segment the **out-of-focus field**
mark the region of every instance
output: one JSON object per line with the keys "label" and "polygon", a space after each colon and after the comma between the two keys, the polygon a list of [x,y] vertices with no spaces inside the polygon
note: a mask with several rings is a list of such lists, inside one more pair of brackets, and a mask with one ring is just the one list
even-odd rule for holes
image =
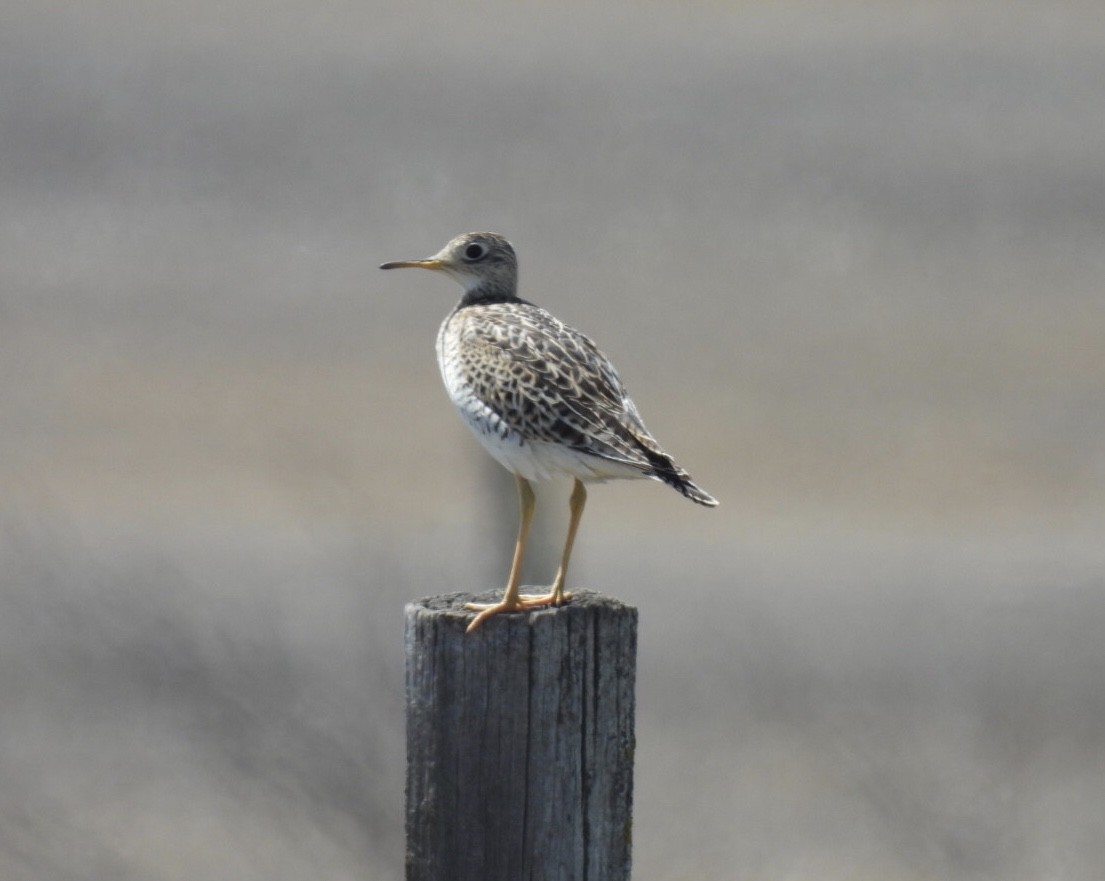
{"label": "out-of-focus field", "polygon": [[[1094,3],[404,3],[7,3],[0,10],[0,870],[3,880],[401,878],[403,790],[402,603],[415,596],[498,585],[505,576],[515,519],[510,479],[485,460],[439,390],[432,337],[459,290],[431,274],[376,272],[381,260],[426,256],[462,230],[497,229],[520,251],[524,295],[592,334],[619,366],[654,433],[723,505],[711,513],[650,482],[596,488],[583,524],[573,580],[638,605],[641,616],[634,876],[642,881],[717,879],[1099,879],[1105,854],[1105,13]],[[549,487],[530,580],[548,579],[564,522],[565,488]]]}

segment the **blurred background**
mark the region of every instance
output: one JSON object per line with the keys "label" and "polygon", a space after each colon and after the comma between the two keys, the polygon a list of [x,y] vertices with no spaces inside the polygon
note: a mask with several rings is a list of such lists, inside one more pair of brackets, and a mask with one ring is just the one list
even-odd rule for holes
{"label": "blurred background", "polygon": [[[512,482],[470,438],[440,388],[432,341],[460,288],[430,273],[378,273],[380,261],[428,256],[459,232],[487,228],[508,235],[521,255],[522,293],[593,336],[617,364],[654,434],[723,505],[709,512],[648,481],[593,490],[570,579],[641,609],[634,877],[647,881],[698,879],[1093,879],[1105,864],[1105,248],[1105,10],[1094,2],[447,3],[90,0],[75,4],[4,0],[0,27],[0,878],[22,879],[400,879],[403,860],[403,603],[428,594],[493,587],[505,581],[516,518]],[[526,580],[547,584],[565,523],[566,486],[542,488],[541,536]]]}

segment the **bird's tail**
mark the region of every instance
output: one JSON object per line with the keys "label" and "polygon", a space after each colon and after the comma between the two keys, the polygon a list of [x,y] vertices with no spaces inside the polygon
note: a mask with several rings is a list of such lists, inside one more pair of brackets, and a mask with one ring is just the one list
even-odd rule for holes
{"label": "bird's tail", "polygon": [[640,453],[648,464],[640,466],[643,473],[670,486],[695,503],[708,507],[717,507],[719,501],[694,483],[688,472],[674,462],[672,457],[662,450],[641,423],[640,430],[635,436]]}
{"label": "bird's tail", "polygon": [[694,502],[707,507],[715,507],[719,505],[719,501],[694,483],[688,478],[678,481],[666,481],[686,497]]}
{"label": "bird's tail", "polygon": [[688,473],[671,461],[669,468],[653,468],[652,476],[674,488],[687,498],[694,502],[707,507],[715,507],[719,505],[719,501],[694,483]]}

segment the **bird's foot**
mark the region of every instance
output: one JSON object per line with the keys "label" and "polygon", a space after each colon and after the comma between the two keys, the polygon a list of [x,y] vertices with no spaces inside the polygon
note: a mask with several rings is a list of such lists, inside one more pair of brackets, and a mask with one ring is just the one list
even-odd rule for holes
{"label": "bird's foot", "polygon": [[464,609],[479,612],[466,629],[466,633],[471,633],[489,618],[502,613],[516,613],[549,606],[560,606],[570,602],[572,595],[568,592],[554,588],[548,594],[539,596],[527,595],[521,595],[514,601],[503,600],[502,602],[493,604],[471,603],[465,604]]}

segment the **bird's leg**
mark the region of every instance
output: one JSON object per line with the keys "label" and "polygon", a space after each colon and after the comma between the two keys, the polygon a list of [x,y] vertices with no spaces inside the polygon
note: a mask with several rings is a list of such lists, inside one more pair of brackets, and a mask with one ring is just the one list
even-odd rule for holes
{"label": "bird's leg", "polygon": [[520,595],[520,586],[522,566],[536,504],[533,488],[529,481],[519,475],[515,475],[518,490],[520,507],[520,519],[519,530],[508,583],[502,602],[495,604],[466,604],[465,609],[480,612],[467,627],[466,632],[471,632],[481,625],[486,619],[500,613],[523,611],[527,608]]}
{"label": "bird's leg", "polygon": [[567,535],[556,577],[549,593],[541,596],[521,596],[520,591],[521,570],[535,507],[535,497],[531,484],[525,479],[516,474],[521,510],[520,527],[508,585],[502,601],[496,604],[466,604],[465,608],[479,613],[468,626],[466,632],[472,632],[486,620],[494,615],[506,612],[517,612],[550,605],[559,606],[571,600],[571,594],[564,590],[566,576],[575,539],[587,497],[585,485],[577,478],[569,501],[570,517]]}
{"label": "bird's leg", "polygon": [[586,501],[587,494],[584,483],[577,478],[569,501],[570,517],[567,535],[556,577],[549,593],[544,596],[521,597],[521,602],[526,608],[549,605],[558,606],[563,605],[571,599],[571,594],[564,591],[566,576],[575,538]]}

